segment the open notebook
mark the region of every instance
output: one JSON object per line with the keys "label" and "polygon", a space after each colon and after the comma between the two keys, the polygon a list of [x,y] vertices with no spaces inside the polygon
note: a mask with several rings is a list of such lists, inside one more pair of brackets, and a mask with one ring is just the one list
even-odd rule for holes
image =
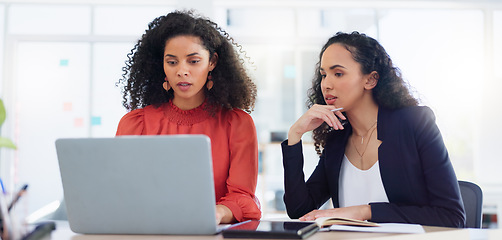
{"label": "open notebook", "polygon": [[210,141],[208,137],[203,135],[166,135],[162,136],[125,136],[110,138],[57,139],[56,146],[70,228],[77,233],[102,234],[214,234],[218,232],[215,217],[215,202]]}

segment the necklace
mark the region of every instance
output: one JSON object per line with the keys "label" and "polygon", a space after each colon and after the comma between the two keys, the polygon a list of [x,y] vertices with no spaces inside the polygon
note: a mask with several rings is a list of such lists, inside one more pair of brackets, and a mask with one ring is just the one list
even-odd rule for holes
{"label": "necklace", "polygon": [[356,136],[361,137],[361,144],[365,143],[364,142],[364,136],[368,134],[368,133],[377,123],[377,121],[375,121],[375,122],[366,133],[365,135],[359,135],[354,132],[354,133]]}
{"label": "necklace", "polygon": [[[366,134],[371,130],[371,132],[368,138],[370,138],[369,139],[363,149],[362,153],[360,152],[359,151],[354,143],[353,138],[351,140],[354,147],[357,153],[360,157],[362,163],[363,157],[366,151],[368,146],[371,139],[371,137],[376,129],[376,121],[371,128],[370,128]],[[363,144],[363,142],[360,143]]]}

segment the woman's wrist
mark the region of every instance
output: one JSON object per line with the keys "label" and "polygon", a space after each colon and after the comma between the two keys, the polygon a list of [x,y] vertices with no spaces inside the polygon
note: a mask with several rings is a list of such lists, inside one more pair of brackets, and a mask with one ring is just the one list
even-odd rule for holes
{"label": "woman's wrist", "polygon": [[362,210],[362,214],[363,220],[369,220],[367,221],[371,220],[371,205],[367,204],[369,205],[363,205],[362,208],[363,206]]}
{"label": "woman's wrist", "polygon": [[236,220],[232,212],[227,206],[223,205],[216,205],[217,220],[218,224],[228,223],[232,223],[236,222]]}
{"label": "woman's wrist", "polygon": [[289,146],[297,144],[299,141],[300,143],[301,138],[303,134],[299,134],[292,129],[290,129],[290,131],[288,133],[288,144]]}

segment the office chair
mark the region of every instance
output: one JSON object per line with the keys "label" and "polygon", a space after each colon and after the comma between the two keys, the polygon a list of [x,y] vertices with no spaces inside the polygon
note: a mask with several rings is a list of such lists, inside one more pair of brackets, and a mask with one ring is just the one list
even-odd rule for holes
{"label": "office chair", "polygon": [[482,210],[483,194],[481,188],[477,185],[471,182],[463,181],[458,181],[466,215],[466,228],[481,228],[482,218]]}

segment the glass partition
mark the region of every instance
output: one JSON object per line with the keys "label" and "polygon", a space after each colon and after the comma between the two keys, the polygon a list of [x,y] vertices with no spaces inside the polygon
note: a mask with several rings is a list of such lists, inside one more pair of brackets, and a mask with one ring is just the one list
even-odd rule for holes
{"label": "glass partition", "polygon": [[95,137],[109,137],[115,135],[119,120],[126,113],[126,109],[122,105],[122,85],[117,82],[122,78],[122,67],[124,67],[127,55],[135,44],[134,42],[127,43],[115,42],[109,43],[95,43],[93,46],[93,74],[91,86],[91,106],[90,125],[91,129],[90,136]]}
{"label": "glass partition", "polygon": [[25,183],[29,184],[29,195],[26,196],[30,204],[28,209],[30,213],[56,200],[62,199],[62,190],[54,143],[56,139],[66,137],[75,138],[88,136],[89,130],[89,117],[90,43],[38,42],[23,42],[18,44],[16,68],[16,108],[12,110],[10,116],[16,120],[16,133],[15,140],[19,149],[16,153],[15,162],[15,185]]}
{"label": "glass partition", "polygon": [[474,162],[478,157],[477,146],[472,142],[479,137],[478,127],[480,108],[482,102],[481,87],[485,80],[486,75],[483,70],[485,62],[484,51],[484,16],[481,10],[465,10],[405,9],[382,10],[379,21],[380,41],[386,49],[396,65],[400,68],[403,76],[412,86],[416,96],[420,98],[422,104],[432,108],[437,118],[438,125],[441,130],[451,158],[458,176],[463,179],[472,179]]}

